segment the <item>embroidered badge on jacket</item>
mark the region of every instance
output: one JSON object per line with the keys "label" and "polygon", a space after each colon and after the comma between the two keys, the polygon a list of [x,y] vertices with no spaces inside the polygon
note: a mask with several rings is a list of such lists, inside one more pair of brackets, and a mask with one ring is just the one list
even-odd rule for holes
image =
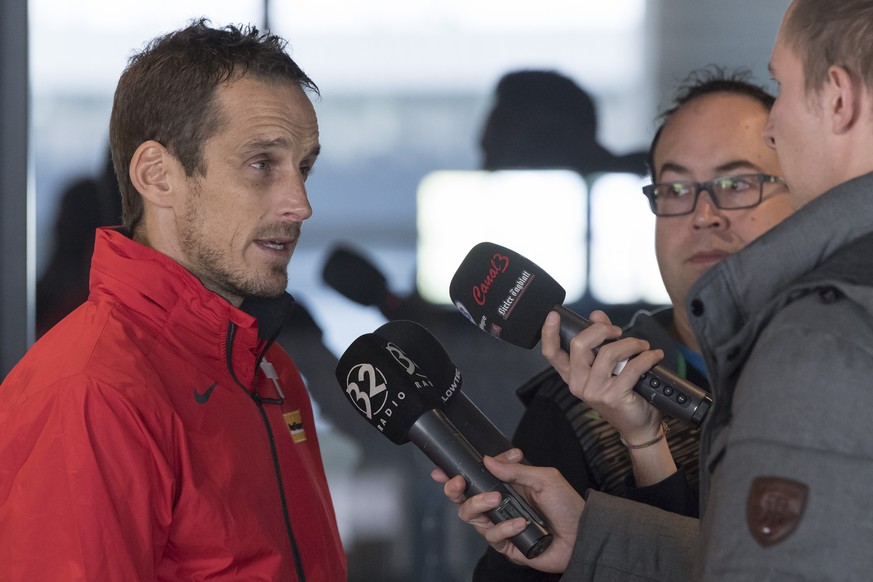
{"label": "embroidered badge on jacket", "polygon": [[306,441],[307,439],[302,420],[302,416],[299,410],[296,410],[282,414],[288,428],[293,440],[296,443]]}
{"label": "embroidered badge on jacket", "polygon": [[754,478],[747,499],[746,517],[748,526],[753,537],[762,547],[769,547],[786,539],[793,533],[801,520],[805,509],[808,495],[808,486],[803,483],[780,477],[767,476]]}

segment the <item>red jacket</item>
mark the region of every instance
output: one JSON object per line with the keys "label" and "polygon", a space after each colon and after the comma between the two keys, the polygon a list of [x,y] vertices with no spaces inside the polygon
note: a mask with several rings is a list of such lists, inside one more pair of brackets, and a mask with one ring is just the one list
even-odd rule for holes
{"label": "red jacket", "polygon": [[[212,293],[176,262],[112,230],[99,230],[93,259],[90,299],[37,342],[0,386],[0,580],[267,580],[298,581],[297,568],[302,567],[307,582],[346,580],[346,565],[320,455],[309,398],[294,364],[277,345],[268,348],[260,369],[257,363],[268,342],[259,338],[257,319]],[[276,381],[266,376],[274,367]]]}

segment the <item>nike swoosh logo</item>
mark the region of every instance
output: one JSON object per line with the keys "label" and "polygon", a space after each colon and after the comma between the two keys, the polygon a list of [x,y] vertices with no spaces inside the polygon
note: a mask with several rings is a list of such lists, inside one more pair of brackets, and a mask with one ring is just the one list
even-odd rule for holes
{"label": "nike swoosh logo", "polygon": [[205,404],[209,399],[213,391],[217,385],[217,381],[210,386],[203,392],[199,392],[195,387],[194,392],[194,397],[197,403],[201,404]]}

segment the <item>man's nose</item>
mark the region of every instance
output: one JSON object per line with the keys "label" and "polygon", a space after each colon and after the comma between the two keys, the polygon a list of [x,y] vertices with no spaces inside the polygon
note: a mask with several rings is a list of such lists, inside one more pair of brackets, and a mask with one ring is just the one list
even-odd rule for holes
{"label": "man's nose", "polygon": [[695,208],[693,212],[693,224],[695,228],[705,228],[722,226],[725,222],[724,215],[715,202],[714,194],[707,190],[702,190],[698,196]]}
{"label": "man's nose", "polygon": [[297,176],[282,188],[280,200],[280,213],[282,217],[295,221],[302,221],[307,219],[312,216],[312,208],[309,202],[305,184],[301,176]]}

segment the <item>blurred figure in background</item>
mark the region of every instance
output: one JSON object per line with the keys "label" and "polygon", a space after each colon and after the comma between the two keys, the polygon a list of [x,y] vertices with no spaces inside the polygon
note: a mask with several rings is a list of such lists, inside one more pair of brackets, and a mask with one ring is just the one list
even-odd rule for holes
{"label": "blurred figure in background", "polygon": [[[636,151],[621,155],[615,154],[601,144],[598,135],[598,113],[592,96],[573,80],[557,71],[547,70],[520,70],[506,73],[499,81],[495,90],[492,107],[483,129],[480,141],[483,170],[537,169],[568,169],[576,172],[585,180],[589,193],[597,178],[606,173],[646,174],[646,151]],[[625,325],[639,309],[655,309],[656,305],[636,302],[609,304],[608,311],[615,324]],[[591,295],[588,284],[583,296],[567,306],[580,313],[586,314],[595,309],[608,307]],[[590,210],[586,216],[586,280],[590,280],[592,231],[603,226],[592,224]]]}
{"label": "blurred figure in background", "polygon": [[572,169],[587,178],[593,174],[609,172],[645,173],[645,153],[641,151],[622,155],[615,155],[600,144],[598,137],[598,118],[594,102],[590,94],[571,79],[556,71],[542,70],[520,70],[505,74],[499,81],[495,90],[492,108],[484,126],[480,142],[483,157],[482,168],[488,170],[515,169],[548,169],[557,168]]}
{"label": "blurred figure in background", "polygon": [[87,299],[89,290],[89,275],[96,228],[121,224],[121,199],[110,155],[107,150],[102,173],[96,177],[83,177],[72,182],[63,192],[55,223],[52,250],[47,267],[37,282],[36,299],[36,316],[37,338],[42,336],[50,328]]}

